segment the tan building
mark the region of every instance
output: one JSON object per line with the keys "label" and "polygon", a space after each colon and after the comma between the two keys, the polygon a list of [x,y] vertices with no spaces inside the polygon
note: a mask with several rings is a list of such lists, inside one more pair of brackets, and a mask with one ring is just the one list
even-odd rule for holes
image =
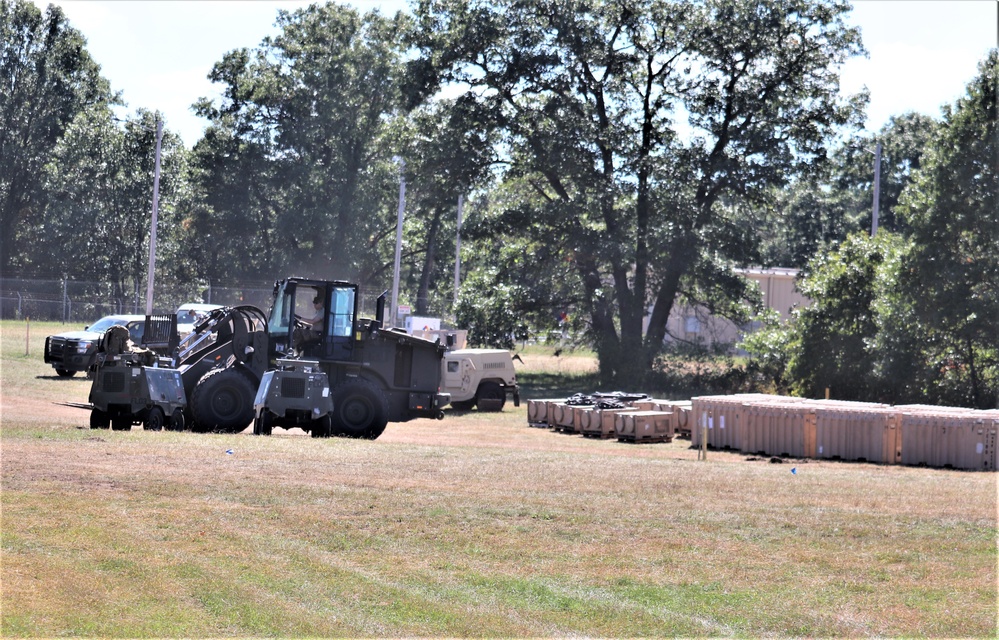
{"label": "tan building", "polygon": [[[667,325],[667,342],[682,344],[697,344],[706,347],[716,344],[734,345],[746,334],[755,330],[759,325],[755,322],[743,327],[738,326],[726,319],[713,316],[703,307],[674,306]],[[769,308],[778,312],[783,323],[790,319],[793,309],[810,305],[811,301],[799,293],[795,285],[798,270],[787,268],[747,268],[734,271],[757,283],[763,295],[763,302]]]}

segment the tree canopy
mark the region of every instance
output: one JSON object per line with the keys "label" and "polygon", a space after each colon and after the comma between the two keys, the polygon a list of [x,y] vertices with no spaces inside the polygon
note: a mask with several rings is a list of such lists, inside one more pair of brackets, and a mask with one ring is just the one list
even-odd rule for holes
{"label": "tree canopy", "polygon": [[[402,244],[401,300],[422,313],[453,316],[482,344],[508,345],[514,337],[569,329],[597,349],[603,380],[625,385],[641,381],[670,343],[667,320],[678,307],[697,304],[741,324],[760,297],[733,268],[748,265],[804,267],[803,291],[817,302],[788,327],[755,338],[773,376],[801,393],[816,394],[829,386],[846,396],[990,405],[999,379],[999,262],[995,52],[990,53],[966,94],[938,120],[922,114],[897,114],[876,134],[857,134],[867,96],[842,96],[838,73],[845,59],[863,53],[859,33],[843,21],[851,7],[843,0],[418,0],[411,13],[389,16],[328,2],[278,14],[276,36],[224,54],[209,74],[222,96],[195,105],[209,126],[189,152],[169,130],[164,134],[157,286],[170,296],[187,297],[207,283],[261,283],[288,274],[356,280],[371,292],[386,289],[393,261],[400,178],[408,185]],[[126,119],[113,116],[118,99],[57,6],[42,12],[23,0],[0,0],[0,226],[3,272],[59,272],[98,281],[111,296],[138,289],[145,278],[156,114],[140,109]],[[452,295],[458,196],[467,197],[461,237],[462,287]],[[882,147],[878,236],[869,237],[874,176],[872,149]]]}
{"label": "tree canopy", "polygon": [[364,280],[382,269],[381,241],[389,228],[394,178],[393,151],[386,143],[387,126],[401,107],[401,33],[408,23],[402,14],[390,19],[374,12],[363,15],[351,8],[330,3],[278,14],[279,35],[265,39],[259,48],[234,50],[213,68],[211,80],[222,85],[224,97],[216,103],[204,99],[197,109],[212,125],[194,150],[195,181],[205,206],[192,213],[191,225],[200,231],[193,240],[204,257],[207,278],[271,274],[275,268],[300,269],[321,276]]}
{"label": "tree canopy", "polygon": [[[553,0],[533,3],[424,0],[415,7],[419,45],[432,81],[469,87],[463,98],[476,103],[506,140],[507,177],[526,180],[536,192],[530,214],[541,237],[550,239],[560,258],[571,261],[584,292],[578,298],[589,323],[605,377],[625,375],[662,348],[668,315],[679,298],[718,289],[699,276],[722,273],[726,264],[748,261],[753,243],[721,213],[726,197],[761,202],[768,188],[780,184],[825,155],[828,138],[856,115],[856,104],[839,99],[837,68],[847,57],[862,52],[858,33],[844,25],[845,3],[800,1],[750,3],[721,0],[701,3],[648,1],[623,3]],[[516,236],[517,226],[507,223],[504,232]],[[727,296],[740,297],[738,286]]]}
{"label": "tree canopy", "polygon": [[0,4],[0,240],[0,265],[5,272],[15,268],[51,269],[40,258],[48,254],[32,255],[24,241],[24,234],[42,218],[45,205],[42,168],[48,161],[60,137],[77,115],[87,107],[116,100],[97,65],[86,50],[84,37],[71,26],[60,8],[50,4],[44,14],[31,2],[24,0],[3,0]]}

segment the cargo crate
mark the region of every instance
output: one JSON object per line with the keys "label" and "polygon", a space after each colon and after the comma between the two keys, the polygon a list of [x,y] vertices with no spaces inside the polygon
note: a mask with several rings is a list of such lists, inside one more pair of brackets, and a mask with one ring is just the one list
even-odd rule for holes
{"label": "cargo crate", "polygon": [[563,400],[553,399],[527,400],[527,417],[529,426],[545,428],[549,426],[549,412],[550,414],[549,404],[559,402]]}
{"label": "cargo crate", "polygon": [[632,411],[628,408],[603,408],[595,407],[588,410],[577,411],[576,415],[578,419],[580,433],[585,437],[604,438],[614,437],[616,433],[615,420],[615,414],[625,411]]}
{"label": "cargo crate", "polygon": [[575,407],[562,402],[549,403],[549,427],[556,431],[569,432],[576,432],[574,412],[575,414]]}
{"label": "cargo crate", "polygon": [[755,393],[718,396],[703,396],[691,398],[691,416],[695,420],[691,425],[691,438],[693,446],[700,448],[702,431],[707,434],[707,444],[712,448],[742,450],[743,425],[743,406],[751,402],[780,402],[794,399]]}
{"label": "cargo crate", "polygon": [[742,429],[742,452],[775,456],[804,457],[814,457],[815,447],[815,413],[806,407],[786,404],[760,402],[748,404],[744,406]]}
{"label": "cargo crate", "polygon": [[900,453],[896,413],[892,410],[874,406],[862,406],[858,403],[855,407],[819,405],[813,407],[816,421],[816,438],[815,457],[822,459],[835,459],[890,464],[897,464],[900,459]]}
{"label": "cargo crate", "polygon": [[640,443],[651,442],[671,442],[674,434],[672,412],[652,411],[624,411],[615,414],[615,434],[619,441]]}

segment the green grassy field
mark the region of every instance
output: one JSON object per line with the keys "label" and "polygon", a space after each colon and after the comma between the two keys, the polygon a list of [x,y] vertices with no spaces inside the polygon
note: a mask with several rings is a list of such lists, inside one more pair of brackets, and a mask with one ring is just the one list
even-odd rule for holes
{"label": "green grassy field", "polygon": [[[449,413],[444,420],[392,424],[377,441],[315,440],[298,431],[276,429],[273,437],[88,429],[87,412],[55,403],[86,401],[89,384],[82,376],[62,381],[40,360],[43,336],[66,327],[3,321],[0,325],[0,443],[2,447],[0,636],[13,637],[481,636],[818,636],[997,637],[997,474],[796,460],[777,464],[714,450],[704,463],[686,441],[640,446],[560,434],[528,427],[524,405],[495,414]],[[558,361],[540,353],[525,358],[523,374],[539,379],[590,375],[593,363]]]}

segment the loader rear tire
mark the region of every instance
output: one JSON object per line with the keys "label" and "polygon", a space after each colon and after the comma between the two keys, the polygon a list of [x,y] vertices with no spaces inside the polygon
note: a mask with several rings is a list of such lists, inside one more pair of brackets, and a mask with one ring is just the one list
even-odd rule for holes
{"label": "loader rear tire", "polygon": [[387,425],[388,415],[388,403],[382,390],[366,380],[358,379],[341,384],[333,392],[332,434],[337,436],[374,439],[381,435]]}
{"label": "loader rear tire", "polygon": [[255,394],[255,388],[248,375],[236,368],[220,368],[209,371],[198,382],[193,391],[190,403],[195,427],[200,432],[237,433],[243,431],[254,419],[253,401]]}

